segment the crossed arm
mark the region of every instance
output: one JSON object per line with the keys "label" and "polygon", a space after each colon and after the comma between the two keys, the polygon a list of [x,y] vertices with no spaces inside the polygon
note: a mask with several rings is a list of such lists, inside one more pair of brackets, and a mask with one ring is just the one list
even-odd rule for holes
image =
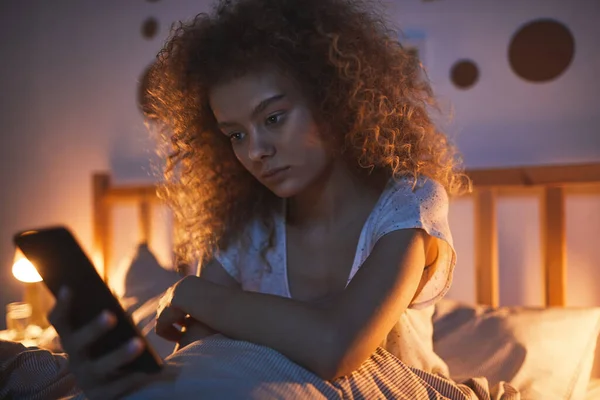
{"label": "crossed arm", "polygon": [[[237,284],[218,263],[212,263],[200,277],[189,276],[177,284],[171,302],[171,307],[178,309],[215,330],[233,338],[252,342],[273,348],[326,380],[331,380],[350,373],[359,367],[373,352],[385,337],[418,292],[424,267],[435,252],[435,240],[420,229],[406,229],[389,233],[378,241],[370,255],[346,289],[325,305],[317,305],[271,295],[242,291]],[[157,332],[167,329],[175,321],[159,318]],[[210,333],[197,331],[201,335]]]}

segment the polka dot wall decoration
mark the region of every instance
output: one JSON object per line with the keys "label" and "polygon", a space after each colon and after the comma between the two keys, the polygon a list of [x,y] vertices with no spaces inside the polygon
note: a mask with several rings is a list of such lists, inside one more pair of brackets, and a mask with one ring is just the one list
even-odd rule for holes
{"label": "polka dot wall decoration", "polygon": [[[159,23],[156,18],[149,16],[151,17],[146,18],[142,25],[141,30],[142,36],[146,39],[153,39],[157,35],[159,28]],[[150,3],[155,3],[160,0],[145,0]]]}
{"label": "polka dot wall decoration", "polygon": [[151,17],[149,17],[143,22],[142,27],[142,36],[147,39],[151,39],[155,37],[158,32],[158,22],[155,18]]}
{"label": "polka dot wall decoration", "polygon": [[450,72],[450,76],[451,80],[455,86],[461,89],[467,89],[472,87],[476,83],[479,78],[479,70],[477,66],[473,60],[463,59],[456,62],[452,67]]}
{"label": "polka dot wall decoration", "polygon": [[[151,111],[148,99],[148,94],[147,90],[149,82],[149,77],[152,66],[152,64],[146,67],[140,76],[137,89],[136,100],[138,106],[143,115],[147,115]],[[157,19],[150,16],[144,20],[141,26],[141,33],[143,38],[150,40],[157,36],[159,29],[159,23]],[[149,3],[155,3],[160,0],[145,0]]]}
{"label": "polka dot wall decoration", "polygon": [[527,81],[541,83],[556,79],[566,71],[573,60],[575,49],[575,40],[568,27],[558,21],[550,19],[538,19],[527,23],[518,29],[510,40],[508,51],[508,61],[513,72],[521,78]]}

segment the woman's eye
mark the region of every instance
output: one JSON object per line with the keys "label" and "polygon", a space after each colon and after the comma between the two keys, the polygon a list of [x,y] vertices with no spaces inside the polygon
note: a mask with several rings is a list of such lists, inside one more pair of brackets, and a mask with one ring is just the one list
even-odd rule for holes
{"label": "woman's eye", "polygon": [[234,132],[229,134],[229,137],[231,141],[238,141],[242,139],[243,138],[243,134],[240,132]]}
{"label": "woman's eye", "polygon": [[268,125],[275,124],[281,121],[283,114],[277,114],[267,117],[266,124]]}

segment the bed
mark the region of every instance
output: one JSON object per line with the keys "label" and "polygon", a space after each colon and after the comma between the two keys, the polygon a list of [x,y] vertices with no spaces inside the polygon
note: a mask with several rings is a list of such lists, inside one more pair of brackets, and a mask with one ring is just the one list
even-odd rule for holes
{"label": "bed", "polygon": [[[566,366],[569,356],[579,352],[579,359],[573,361],[574,368],[573,377],[569,383],[569,394],[559,398],[579,398],[585,390],[589,393],[588,398],[600,398],[600,379],[589,379],[598,335],[598,310],[594,308],[566,307],[566,225],[565,198],[572,193],[600,194],[600,163],[539,166],[513,168],[469,170],[473,185],[474,215],[476,306],[445,300],[439,306],[434,317],[436,334],[434,346],[449,364],[453,378],[461,379],[480,374],[499,380],[512,381],[525,390],[524,394],[533,396],[553,386],[550,382],[557,375],[530,363],[554,363]],[[499,307],[499,278],[497,218],[497,201],[504,196],[514,196],[523,193],[535,193],[541,200],[542,255],[545,307]],[[140,242],[148,242],[152,229],[152,208],[159,203],[152,185],[122,185],[114,184],[109,173],[98,173],[93,175],[94,223],[94,250],[101,260],[111,260],[113,256],[113,210],[118,204],[128,203],[136,206]],[[516,362],[507,355],[506,345],[491,349],[485,342],[504,343],[508,338],[525,349],[526,359]],[[456,349],[462,347],[467,340],[478,345],[489,359],[473,359],[471,363],[465,362]],[[105,279],[110,282],[112,264],[100,262]],[[568,340],[586,343],[580,349],[569,348],[560,341]],[[567,332],[574,326],[585,326],[586,334],[576,335]],[[537,376],[541,376],[539,384],[529,382]],[[513,364],[510,368],[499,368],[502,363]],[[561,345],[566,350],[562,352],[553,350]],[[527,354],[528,346],[536,349]],[[548,345],[531,344],[537,341]]]}
{"label": "bed", "polygon": [[[509,382],[521,391],[521,398],[544,399],[600,399],[600,378],[590,379],[600,326],[600,307],[566,307],[566,228],[565,197],[572,193],[600,194],[600,163],[544,166],[467,171],[475,186],[471,196],[474,203],[474,216],[476,305],[443,299],[436,307],[434,318],[434,349],[449,365],[452,378],[458,382],[476,376],[486,376],[492,384],[503,381]],[[155,336],[152,329],[157,299],[163,289],[180,278],[180,274],[163,267],[152,250],[155,208],[162,206],[152,184],[129,184],[115,183],[108,172],[93,174],[93,254],[98,270],[117,294],[151,344],[164,356],[172,352],[172,345]],[[499,198],[527,192],[539,195],[541,202],[542,255],[545,307],[499,307],[499,283],[497,203]],[[133,225],[137,226],[136,249],[129,260],[117,262],[115,240],[120,228],[116,217],[117,208],[124,205],[137,211]],[[166,224],[167,229],[174,229],[172,225]]]}

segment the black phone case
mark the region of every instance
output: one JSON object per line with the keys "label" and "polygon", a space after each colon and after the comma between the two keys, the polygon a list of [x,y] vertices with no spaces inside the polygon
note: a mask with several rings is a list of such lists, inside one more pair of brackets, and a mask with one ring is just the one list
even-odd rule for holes
{"label": "black phone case", "polygon": [[59,226],[22,232],[14,235],[14,243],[35,266],[48,289],[57,297],[61,286],[69,287],[71,294],[71,318],[70,323],[73,329],[79,328],[97,318],[103,310],[108,310],[116,316],[117,322],[116,326],[99,339],[89,350],[91,359],[97,358],[115,349],[136,336],[145,342],[145,350],[140,356],[122,368],[126,371],[135,371],[153,373],[161,370],[163,362],[136,327],[130,317],[125,312],[80,246],[75,238],[67,228]]}

